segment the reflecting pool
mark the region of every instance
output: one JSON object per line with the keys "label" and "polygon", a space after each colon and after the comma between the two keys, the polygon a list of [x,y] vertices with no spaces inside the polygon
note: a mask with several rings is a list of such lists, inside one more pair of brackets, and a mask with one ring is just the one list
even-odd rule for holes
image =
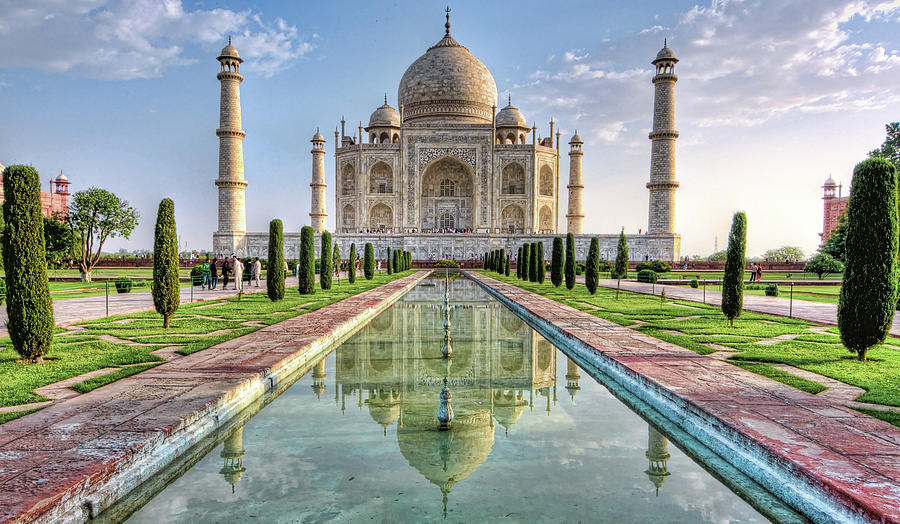
{"label": "reflecting pool", "polygon": [[[668,440],[669,431],[649,424],[528,325],[469,280],[449,281],[449,359],[442,358],[441,349],[445,342],[444,281],[420,285],[320,361],[306,375],[242,425],[231,429],[223,441],[130,517],[130,522],[412,522],[431,521],[478,522],[503,520],[517,522],[764,522],[768,520],[718,479]],[[452,420],[448,431],[439,431],[437,414],[445,378],[451,393]]]}

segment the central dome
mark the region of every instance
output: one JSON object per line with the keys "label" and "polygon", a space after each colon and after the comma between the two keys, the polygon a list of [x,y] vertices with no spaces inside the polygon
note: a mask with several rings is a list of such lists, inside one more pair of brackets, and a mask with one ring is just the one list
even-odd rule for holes
{"label": "central dome", "polygon": [[484,64],[450,36],[449,25],[444,37],[409,66],[401,79],[398,90],[398,100],[404,111],[404,121],[432,121],[474,123],[491,123],[493,108],[497,103],[497,89],[493,76]]}

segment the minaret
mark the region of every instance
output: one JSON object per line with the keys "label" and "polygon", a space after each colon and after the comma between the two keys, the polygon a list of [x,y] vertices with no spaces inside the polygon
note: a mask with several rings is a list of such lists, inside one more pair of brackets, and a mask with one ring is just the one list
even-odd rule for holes
{"label": "minaret", "polygon": [[221,63],[221,70],[216,77],[221,82],[220,109],[220,125],[216,132],[219,139],[219,172],[215,184],[218,188],[219,197],[218,206],[218,229],[214,236],[214,250],[227,254],[242,251],[246,225],[245,192],[247,184],[244,179],[244,168],[242,143],[245,133],[241,127],[240,85],[243,80],[238,68],[242,60],[230,41],[222,50],[217,60]]}
{"label": "minaret", "polygon": [[584,188],[582,180],[582,159],[583,153],[582,148],[583,142],[576,130],[575,134],[570,141],[570,165],[569,183],[567,186],[569,193],[569,200],[567,216],[567,232],[575,234],[581,234],[584,215],[582,204],[582,192]]}
{"label": "minaret", "polygon": [[656,66],[656,74],[652,79],[655,89],[653,128],[648,138],[652,141],[651,156],[651,169],[650,182],[646,185],[649,190],[649,207],[648,234],[675,234],[675,191],[680,185],[675,179],[675,142],[679,135],[675,128],[675,107],[674,86],[678,79],[673,67],[679,61],[666,43],[652,64]]}
{"label": "minaret", "polygon": [[326,185],[324,164],[325,162],[324,137],[318,130],[311,140],[313,145],[311,150],[312,158],[312,180],[310,184],[311,190],[311,211],[309,214],[315,234],[321,234],[326,229],[326,202],[325,197]]}
{"label": "minaret", "polygon": [[242,478],[242,473],[246,471],[242,464],[242,458],[246,452],[242,446],[242,436],[243,426],[238,428],[225,439],[220,457],[224,459],[224,464],[220,472],[232,487],[232,493],[234,493],[234,485]]}
{"label": "minaret", "polygon": [[569,393],[572,400],[574,401],[575,396],[580,389],[579,380],[580,378],[579,369],[576,363],[569,358],[567,358],[567,372],[565,377],[567,382],[566,384],[566,388]]}
{"label": "minaret", "polygon": [[652,426],[648,426],[648,449],[646,456],[649,462],[649,466],[645,473],[654,485],[658,497],[659,489],[670,474],[667,468],[667,462],[670,458],[667,448],[668,440],[658,431]]}
{"label": "minaret", "polygon": [[323,358],[314,366],[312,376],[313,381],[312,388],[318,398],[320,398],[326,387],[325,380],[326,376],[325,369],[325,359]]}

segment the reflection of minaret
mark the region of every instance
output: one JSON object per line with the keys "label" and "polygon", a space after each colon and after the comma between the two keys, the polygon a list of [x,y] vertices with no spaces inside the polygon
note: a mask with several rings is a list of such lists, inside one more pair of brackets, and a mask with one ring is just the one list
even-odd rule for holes
{"label": "reflection of minaret", "polygon": [[664,482],[666,477],[670,475],[667,468],[667,462],[671,456],[667,450],[668,441],[663,435],[652,426],[648,426],[649,433],[648,446],[648,450],[646,456],[649,461],[649,466],[645,473],[656,487],[656,493],[658,497],[659,489]]}
{"label": "reflection of minaret", "polygon": [[242,464],[242,458],[245,452],[242,446],[242,436],[243,426],[238,428],[230,435],[225,439],[222,451],[220,455],[224,460],[224,464],[220,472],[224,477],[232,486],[232,493],[234,493],[234,485],[241,479],[242,473],[246,471]]}
{"label": "reflection of minaret", "polygon": [[580,377],[578,365],[570,359],[567,359],[567,367],[566,382],[567,380],[566,388],[569,393],[573,403],[575,396],[580,389],[579,382]]}
{"label": "reflection of minaret", "polygon": [[326,376],[325,371],[325,359],[323,358],[314,366],[312,376],[313,381],[312,388],[318,398],[321,398],[322,393],[325,391],[326,387],[325,380]]}

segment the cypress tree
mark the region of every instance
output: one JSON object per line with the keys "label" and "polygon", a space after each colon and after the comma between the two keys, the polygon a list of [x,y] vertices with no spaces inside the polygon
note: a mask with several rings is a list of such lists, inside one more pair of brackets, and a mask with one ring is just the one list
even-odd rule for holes
{"label": "cypress tree", "polygon": [[522,257],[522,248],[520,245],[518,248],[516,262],[516,277],[521,279]]}
{"label": "cypress tree", "polygon": [[3,212],[5,227],[2,236],[7,298],[8,330],[14,349],[23,359],[39,363],[51,347],[55,321],[49,289],[41,204],[39,175],[32,166],[14,165],[3,169],[2,180],[4,193]]}
{"label": "cypress tree", "polygon": [[551,262],[551,282],[555,288],[561,286],[563,275],[562,273],[563,269],[563,242],[561,237],[554,237]]}
{"label": "cypress tree", "polygon": [[730,322],[732,327],[734,319],[740,316],[742,310],[746,241],[747,218],[744,212],[735,212],[730,233],[725,263],[722,288],[721,309]]}
{"label": "cypress tree", "polygon": [[565,272],[564,272],[566,288],[570,290],[574,288],[576,278],[576,261],[575,254],[574,233],[567,233],[566,240],[565,267]]}
{"label": "cypress tree", "polygon": [[499,249],[497,257],[498,259],[497,272],[501,274],[505,272],[505,260],[506,258],[505,249]]}
{"label": "cypress tree", "polygon": [[315,293],[315,278],[314,231],[311,226],[303,226],[301,229],[300,241],[299,274],[299,285],[298,290],[300,295],[309,295]]}
{"label": "cypress tree", "polygon": [[374,251],[373,245],[370,243],[366,243],[364,250],[364,275],[365,279],[369,280],[373,279],[375,266]]}
{"label": "cypress tree", "polygon": [[871,158],[855,166],[847,215],[846,249],[846,263],[837,312],[841,342],[863,362],[868,350],[884,341],[891,327],[897,302],[898,262],[897,174],[894,165],[882,158]]}
{"label": "cypress tree", "polygon": [[530,272],[530,244],[526,243],[522,245],[521,275],[521,279],[528,281]]}
{"label": "cypress tree", "polygon": [[154,237],[153,274],[153,281],[152,294],[156,311],[163,316],[164,328],[170,328],[170,319],[180,304],[179,259],[176,226],[174,214],[174,202],[168,198],[164,198],[159,205]]}
{"label": "cypress tree", "polygon": [[348,281],[351,285],[355,282],[356,274],[356,261],[357,255],[355,243],[351,243],[349,255],[348,270]]}
{"label": "cypress tree", "polygon": [[393,265],[391,248],[389,246],[387,249],[386,264],[386,268],[388,276],[389,275],[393,274]]}
{"label": "cypress tree", "polygon": [[504,273],[507,278],[510,274],[510,255],[506,255],[505,265],[505,269]]}
{"label": "cypress tree", "polygon": [[618,242],[616,259],[614,268],[615,272],[615,278],[620,279],[624,278],[627,279],[628,275],[628,270],[629,252],[626,237],[624,233],[624,228],[622,228]]}
{"label": "cypress tree", "polygon": [[483,269],[487,270],[488,268],[488,254],[486,251],[483,256]]}
{"label": "cypress tree", "polygon": [[394,250],[393,255],[393,259],[392,264],[396,272],[404,271],[400,262],[400,254],[401,254],[400,250]]}
{"label": "cypress tree", "polygon": [[594,236],[591,240],[585,268],[585,284],[591,295],[595,294],[598,286],[599,270],[599,239]]}
{"label": "cypress tree", "polygon": [[333,268],[332,255],[332,235],[326,230],[321,235],[320,268],[320,272],[319,276],[321,289],[326,290],[331,289],[332,283]]}
{"label": "cypress tree", "polygon": [[266,280],[267,294],[271,301],[277,301],[283,299],[285,294],[285,270],[283,244],[283,225],[281,219],[274,219],[270,221],[268,251],[267,274]]}
{"label": "cypress tree", "polygon": [[529,245],[529,281],[533,282],[537,282],[538,265],[537,254],[537,243],[532,241]]}
{"label": "cypress tree", "polygon": [[340,250],[337,242],[334,242],[334,246],[332,255],[333,265],[333,269],[336,273],[338,282],[340,279],[340,271],[342,260]]}
{"label": "cypress tree", "polygon": [[537,243],[538,253],[538,271],[537,275],[539,283],[544,283],[546,276],[546,269],[544,253],[544,244],[542,241]]}

